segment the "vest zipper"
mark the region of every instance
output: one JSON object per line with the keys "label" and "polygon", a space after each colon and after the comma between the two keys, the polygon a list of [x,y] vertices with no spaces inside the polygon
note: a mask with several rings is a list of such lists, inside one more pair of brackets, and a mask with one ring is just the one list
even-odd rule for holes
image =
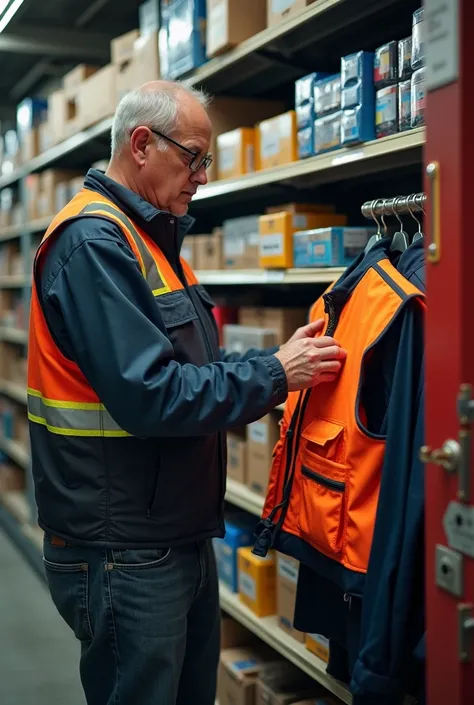
{"label": "vest zipper", "polygon": [[303,465],[302,466],[302,474],[306,477],[314,481],[319,484],[328,488],[341,493],[345,492],[345,482],[339,481],[329,478],[311,470]]}
{"label": "vest zipper", "polygon": [[339,317],[341,310],[341,305],[337,303],[331,291],[323,296],[324,300],[324,309],[326,314],[328,314],[328,324],[324,335],[332,337],[336,330],[339,321]]}

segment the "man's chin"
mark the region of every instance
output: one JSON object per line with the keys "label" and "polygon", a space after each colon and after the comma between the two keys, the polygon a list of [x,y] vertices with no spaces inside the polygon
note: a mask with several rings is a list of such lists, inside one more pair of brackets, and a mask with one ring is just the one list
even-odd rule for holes
{"label": "man's chin", "polygon": [[183,204],[179,203],[181,204],[175,204],[170,207],[170,211],[173,215],[177,217],[181,217],[187,214],[189,208],[189,204]]}

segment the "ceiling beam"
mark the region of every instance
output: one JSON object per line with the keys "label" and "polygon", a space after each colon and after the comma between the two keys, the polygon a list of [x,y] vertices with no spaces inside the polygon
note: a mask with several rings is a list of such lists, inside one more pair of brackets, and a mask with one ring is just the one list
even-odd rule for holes
{"label": "ceiling beam", "polygon": [[92,20],[107,4],[111,0],[94,0],[77,19],[75,23],[75,27],[82,28]]}
{"label": "ceiling beam", "polygon": [[9,98],[12,100],[18,101],[26,95],[45,77],[61,77],[64,75],[65,71],[64,67],[55,66],[45,59],[34,64],[32,68],[24,74],[20,80],[14,85],[9,94]]}
{"label": "ceiling beam", "polygon": [[0,34],[0,52],[13,53],[20,53],[45,57],[69,58],[73,59],[106,62],[110,59],[110,35],[75,30],[57,29],[46,29],[22,26],[17,28],[12,28],[11,32],[6,31]]}

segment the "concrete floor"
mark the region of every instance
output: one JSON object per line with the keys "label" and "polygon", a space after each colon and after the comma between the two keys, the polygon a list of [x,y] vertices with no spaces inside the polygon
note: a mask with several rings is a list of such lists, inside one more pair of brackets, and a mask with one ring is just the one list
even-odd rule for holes
{"label": "concrete floor", "polygon": [[78,671],[79,645],[74,636],[55,610],[47,589],[9,539],[0,529],[0,705],[86,705],[79,680]]}

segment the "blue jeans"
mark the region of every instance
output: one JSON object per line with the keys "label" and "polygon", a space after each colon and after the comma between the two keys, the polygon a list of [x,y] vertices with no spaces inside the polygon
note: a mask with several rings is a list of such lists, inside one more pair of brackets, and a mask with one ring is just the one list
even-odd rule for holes
{"label": "blue jeans", "polygon": [[44,561],[49,587],[54,604],[81,644],[80,674],[88,705],[214,705],[219,654],[220,620],[217,576],[212,541],[206,541],[170,550],[154,549],[122,550],[75,546],[46,536],[44,544]]}

